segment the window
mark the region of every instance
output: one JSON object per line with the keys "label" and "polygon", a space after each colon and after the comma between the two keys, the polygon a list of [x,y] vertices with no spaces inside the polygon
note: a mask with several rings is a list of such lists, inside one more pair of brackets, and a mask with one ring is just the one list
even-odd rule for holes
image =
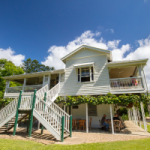
{"label": "window", "polygon": [[97,116],[97,105],[88,105],[88,112],[89,116]]}
{"label": "window", "polygon": [[72,106],[73,109],[78,109],[78,105],[73,105],[75,106]]}
{"label": "window", "polygon": [[94,81],[93,68],[94,67],[87,67],[85,68],[78,68],[77,73],[78,71],[78,82],[87,82]]}
{"label": "window", "polygon": [[85,82],[90,81],[90,68],[88,67],[86,68],[81,68],[81,82]]}

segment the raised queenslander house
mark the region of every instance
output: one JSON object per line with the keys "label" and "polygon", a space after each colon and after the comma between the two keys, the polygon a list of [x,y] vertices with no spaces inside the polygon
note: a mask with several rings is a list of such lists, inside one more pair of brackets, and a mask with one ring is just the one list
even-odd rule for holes
{"label": "raised queenslander house", "polygon": [[[18,107],[18,112],[30,110],[32,109],[29,105],[33,99],[29,95],[33,94],[34,90],[37,89],[35,104],[35,107],[33,108],[33,115],[40,121],[42,125],[54,135],[56,139],[61,140],[62,133],[61,126],[61,117],[65,115],[65,125],[64,130],[67,131],[68,135],[71,134],[68,121],[70,116],[69,111],[73,119],[79,118],[86,119],[86,132],[88,132],[88,126],[90,117],[92,117],[92,121],[91,128],[100,128],[99,119],[102,119],[103,114],[107,114],[107,118],[112,118],[114,115],[114,105],[108,105],[104,104],[95,106],[88,106],[88,104],[82,104],[78,106],[72,106],[70,111],[68,107],[62,106],[58,107],[54,102],[58,96],[64,97],[68,96],[89,95],[105,95],[109,92],[116,95],[132,93],[136,94],[147,93],[147,85],[145,75],[143,70],[148,60],[149,59],[133,60],[117,61],[113,61],[112,55],[111,51],[93,47],[84,45],[65,56],[61,59],[66,66],[65,69],[50,71],[41,72],[26,74],[9,76],[4,78],[7,82],[4,97],[14,98],[18,99],[20,90],[23,91],[21,99],[21,104],[17,107],[17,102],[15,102],[9,106],[13,110],[10,112],[11,116],[8,113],[4,118],[0,120],[0,126],[5,124],[14,117],[15,119],[16,110]],[[14,81],[19,83],[23,86],[9,87],[10,81]],[[46,102],[43,101],[45,92],[47,93]],[[45,113],[42,113],[45,107],[46,105]],[[19,118],[21,120],[25,115]]]}

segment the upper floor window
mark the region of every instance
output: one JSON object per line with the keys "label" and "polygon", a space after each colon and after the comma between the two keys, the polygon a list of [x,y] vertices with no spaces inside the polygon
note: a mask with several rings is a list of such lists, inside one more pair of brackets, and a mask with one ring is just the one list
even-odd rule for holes
{"label": "upper floor window", "polygon": [[87,82],[94,81],[93,68],[94,67],[86,67],[84,68],[78,68],[78,82]]}

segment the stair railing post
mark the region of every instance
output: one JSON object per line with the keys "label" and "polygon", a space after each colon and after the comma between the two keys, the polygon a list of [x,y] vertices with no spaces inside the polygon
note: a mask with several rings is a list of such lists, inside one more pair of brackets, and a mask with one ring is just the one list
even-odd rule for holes
{"label": "stair railing post", "polygon": [[70,137],[72,137],[72,114],[70,117]]}
{"label": "stair railing post", "polygon": [[64,138],[64,116],[62,116],[62,122],[61,135],[61,142],[63,142]]}
{"label": "stair railing post", "polygon": [[16,113],[15,124],[14,125],[13,136],[15,136],[16,132],[17,125],[18,119],[19,110],[21,101],[22,91],[21,89],[19,97],[18,102]]}
{"label": "stair railing post", "polygon": [[35,106],[36,94],[36,90],[37,92],[36,88],[34,91],[34,95],[32,105],[31,113],[30,120],[29,133],[29,137],[31,137],[32,130],[33,118],[33,111]]}
{"label": "stair railing post", "polygon": [[29,133],[30,120],[31,116],[30,118],[31,114],[32,113],[29,113],[27,126],[27,133]]}
{"label": "stair railing post", "polygon": [[[47,93],[45,91],[44,98],[45,103],[46,101],[46,97]],[[44,126],[42,126],[41,130],[41,134],[43,134],[43,132]],[[44,107],[43,114],[45,111],[45,105],[44,103]]]}

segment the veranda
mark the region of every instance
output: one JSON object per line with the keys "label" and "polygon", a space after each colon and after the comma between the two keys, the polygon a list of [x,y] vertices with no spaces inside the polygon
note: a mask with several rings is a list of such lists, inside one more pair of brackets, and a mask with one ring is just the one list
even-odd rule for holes
{"label": "veranda", "polygon": [[[87,100],[89,98],[88,96],[86,100],[85,99],[84,95],[82,100],[76,100],[74,99],[79,99],[79,97],[75,97],[61,98],[56,101],[56,103],[68,113],[71,115],[72,115],[73,120],[84,120],[85,122],[85,126],[79,127],[78,131],[82,131],[85,132],[86,130],[86,133],[94,131],[98,132],[101,130],[96,130],[101,128],[101,124],[100,122],[104,114],[106,114],[106,119],[110,120],[109,121],[109,131],[113,134],[115,134],[116,129],[116,125],[114,125],[115,121],[114,123],[113,117],[114,117],[117,110],[118,109],[121,107],[123,107],[127,108],[128,112],[127,114],[128,116],[129,121],[133,121],[132,122],[140,127],[142,126],[140,125],[144,125],[144,130],[147,131],[147,126],[146,122],[144,109],[143,105],[143,101],[144,103],[149,101],[148,97],[145,95],[132,95],[132,99],[130,96],[128,99],[128,101],[125,97],[126,102],[119,102],[120,100],[116,100],[115,102],[111,100],[111,104],[110,102],[105,100],[103,103],[96,105],[96,103],[95,102],[93,106],[91,100]],[[115,99],[117,97],[111,97],[112,99],[114,98]],[[86,128],[84,131],[84,127]],[[121,116],[120,119],[122,120]],[[136,99],[139,98],[138,100]]]}

